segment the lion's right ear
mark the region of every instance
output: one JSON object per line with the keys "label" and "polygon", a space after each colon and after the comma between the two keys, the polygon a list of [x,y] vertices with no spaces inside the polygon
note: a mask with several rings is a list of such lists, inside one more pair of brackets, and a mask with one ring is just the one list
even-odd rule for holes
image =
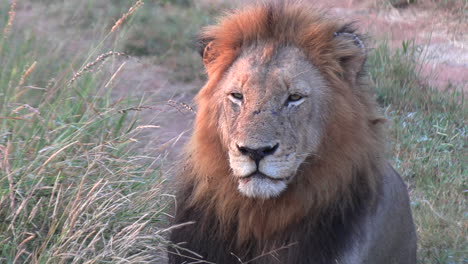
{"label": "lion's right ear", "polygon": [[200,37],[197,42],[198,50],[199,54],[202,56],[205,67],[209,67],[207,66],[216,59],[217,55],[217,53],[214,48],[214,40],[210,38],[206,38]]}
{"label": "lion's right ear", "polygon": [[338,45],[337,46],[337,54],[339,58],[340,63],[345,71],[345,77],[351,82],[355,83],[359,77],[364,71],[363,71],[367,56],[367,50],[361,36],[356,33],[351,24],[346,25],[338,31],[334,33],[334,37],[337,41]]}

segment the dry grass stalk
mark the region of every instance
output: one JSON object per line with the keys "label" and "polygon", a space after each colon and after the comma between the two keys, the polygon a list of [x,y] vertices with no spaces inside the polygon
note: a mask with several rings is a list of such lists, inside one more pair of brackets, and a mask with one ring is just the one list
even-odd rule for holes
{"label": "dry grass stalk", "polygon": [[135,107],[132,107],[124,109],[121,109],[117,111],[117,112],[121,114],[125,113],[129,111],[141,111],[147,109],[158,109],[157,107],[147,106],[139,106]]}
{"label": "dry grass stalk", "polygon": [[123,62],[116,71],[111,77],[107,83],[106,83],[104,87],[106,88],[112,83],[115,78],[121,71],[126,63],[127,62]]}
{"label": "dry grass stalk", "polygon": [[37,63],[37,61],[34,61],[31,65],[25,72],[22,76],[18,85],[17,88],[21,88],[24,84],[27,77],[31,74],[35,67]]}
{"label": "dry grass stalk", "polygon": [[8,21],[4,29],[4,38],[7,38],[8,35],[11,30],[16,13],[16,10],[15,12],[17,2],[18,1],[14,0],[11,5],[8,14],[9,16]]}
{"label": "dry grass stalk", "polygon": [[180,113],[181,111],[181,107],[187,110],[188,110],[193,113],[197,113],[196,112],[192,107],[185,103],[181,102],[177,102],[173,100],[168,100],[168,105],[169,105],[176,108]]}
{"label": "dry grass stalk", "polygon": [[37,109],[27,104],[21,104],[20,106],[16,108],[11,111],[13,113],[19,113],[21,110],[26,109],[30,112],[36,114],[40,115],[40,111]]}
{"label": "dry grass stalk", "polygon": [[9,192],[10,200],[10,207],[12,211],[14,211],[15,205],[14,184],[11,171],[10,170],[9,159],[8,161],[9,155],[9,149],[11,149],[11,144],[12,143],[8,142],[7,146],[0,145],[0,158],[2,158],[2,162],[0,164],[0,168],[3,168],[7,177],[9,184],[9,188],[10,194]]}
{"label": "dry grass stalk", "polygon": [[74,74],[73,78],[69,81],[69,85],[70,85],[75,81],[85,72],[89,71],[95,66],[99,63],[105,61],[108,57],[113,56],[126,56],[126,54],[120,52],[110,51],[109,52],[99,55],[94,61],[89,63],[82,68],[81,70]]}
{"label": "dry grass stalk", "polygon": [[293,242],[288,244],[272,250],[263,254],[260,255],[246,262],[242,262],[242,264],[247,264],[252,262],[263,257],[267,256],[268,255],[272,255],[274,258],[278,251],[285,249],[290,248],[298,244],[297,242]]}
{"label": "dry grass stalk", "polygon": [[37,174],[38,175],[42,174],[43,171],[48,163],[52,160],[59,154],[63,151],[71,146],[76,144],[79,141],[74,141],[61,148],[49,157],[41,166]]}
{"label": "dry grass stalk", "polygon": [[149,128],[160,128],[160,126],[152,125],[140,125],[142,126],[138,126],[134,129],[137,130]]}
{"label": "dry grass stalk", "polygon": [[[16,86],[16,90],[18,90],[22,88],[28,76],[31,74],[35,67],[37,63],[37,61],[34,61],[29,68],[25,71],[20,80],[17,87]],[[17,94],[14,96],[14,100],[18,99],[20,96],[24,94],[27,90],[26,89],[22,91],[21,91]]]}
{"label": "dry grass stalk", "polygon": [[13,262],[14,263],[19,263],[18,261],[22,254],[23,256],[23,253],[26,253],[26,251],[23,247],[23,249],[19,250],[18,251]]}
{"label": "dry grass stalk", "polygon": [[118,20],[116,22],[112,28],[111,27],[111,32],[114,32],[124,21],[136,11],[136,9],[142,5],[143,5],[143,1],[142,0],[138,0],[133,6],[131,6],[127,13],[123,14],[121,18]]}

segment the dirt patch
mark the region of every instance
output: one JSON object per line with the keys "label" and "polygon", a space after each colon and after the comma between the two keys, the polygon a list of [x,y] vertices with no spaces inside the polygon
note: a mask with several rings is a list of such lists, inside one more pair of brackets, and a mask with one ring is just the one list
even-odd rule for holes
{"label": "dirt patch", "polygon": [[332,0],[321,6],[330,9],[332,14],[346,21],[355,21],[360,32],[367,34],[373,39],[387,39],[391,47],[396,48],[402,47],[402,41],[412,41],[422,50],[422,73],[430,85],[443,89],[448,86],[468,92],[468,22],[463,13],[454,15],[454,10],[437,6],[435,3],[425,3],[411,4],[404,8],[395,8],[390,5],[378,4],[374,1],[365,0],[361,1],[346,1]]}
{"label": "dirt patch", "polygon": [[109,69],[109,73],[114,72],[121,68],[116,84],[113,90],[113,97],[117,98],[122,97],[126,97],[145,98],[145,101],[135,104],[134,108],[139,110],[140,125],[142,128],[138,135],[137,149],[141,149],[143,153],[152,153],[161,157],[168,166],[164,166],[164,171],[172,170],[170,164],[179,157],[182,148],[191,134],[195,112],[193,108],[193,98],[203,84],[199,82],[185,83],[172,81],[172,73],[160,65],[156,65],[134,58],[120,60],[116,65]]}
{"label": "dirt patch", "polygon": [[[418,0],[417,3],[398,5],[402,8],[394,8],[389,2],[398,2],[407,3],[406,0],[393,0],[389,1],[377,0],[332,0],[320,2],[309,0],[318,8],[345,22],[354,22],[359,32],[368,35],[372,41],[386,39],[392,48],[400,48],[403,41],[413,41],[422,52],[421,61],[422,74],[430,85],[444,90],[448,87],[462,90],[468,93],[468,14],[466,10],[467,6],[460,1],[450,1],[444,5],[435,1],[425,0]],[[202,0],[209,4],[228,3],[232,6],[242,6],[251,2],[244,0],[233,1],[219,0]]]}

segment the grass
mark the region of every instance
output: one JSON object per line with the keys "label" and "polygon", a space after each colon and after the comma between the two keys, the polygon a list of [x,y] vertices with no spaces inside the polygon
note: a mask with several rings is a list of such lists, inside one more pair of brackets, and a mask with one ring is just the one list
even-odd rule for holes
{"label": "grass", "polygon": [[[110,96],[112,85],[108,86],[111,76],[98,69],[105,63],[116,63],[119,53],[106,53],[100,57],[95,53],[101,48],[93,47],[79,58],[72,56],[61,56],[63,52],[44,45],[44,40],[32,34],[7,25],[8,11],[2,3],[0,29],[9,28],[9,33],[0,35],[0,158],[0,263],[153,263],[164,258],[162,222],[168,199],[164,198],[160,173],[157,168],[159,161],[142,153],[137,153],[131,146],[138,134],[144,127],[138,126],[136,115],[120,110],[135,104],[135,99],[118,100]],[[79,69],[75,73],[70,69]]]}
{"label": "grass", "polygon": [[135,23],[130,27],[123,45],[123,50],[129,54],[136,56],[145,56],[150,59],[153,63],[162,64],[175,72],[174,79],[181,81],[191,81],[203,79],[204,77],[203,65],[199,55],[195,48],[196,35],[203,26],[209,24],[219,8],[193,5],[191,8],[182,8],[178,5],[165,5],[161,8],[156,8],[159,4],[151,2],[145,4],[145,9],[138,13],[135,17]]}
{"label": "grass", "polygon": [[[195,49],[195,41],[200,28],[210,23],[221,7],[215,7],[197,4],[190,0],[146,0],[141,8],[122,23],[127,26],[123,28],[110,39],[119,40],[114,42],[116,48],[130,55],[141,58],[150,63],[163,65],[175,73],[172,79],[186,82],[203,79],[204,75],[203,66]],[[42,0],[43,4],[35,4],[36,8],[44,8],[44,3],[48,6],[42,11],[53,17],[58,17],[61,25],[61,31],[67,31],[62,27],[69,27],[86,32],[92,37],[105,34],[110,31],[120,16],[128,11],[131,6],[131,1],[121,0],[108,2],[98,1],[86,1],[87,3],[78,5],[73,1]],[[63,37],[75,38],[75,34],[71,34]]]}
{"label": "grass", "polygon": [[[201,62],[196,52],[191,48],[194,35],[202,25],[209,23],[217,9],[208,9],[188,1],[147,1],[112,32],[112,28],[122,15],[128,11],[133,3],[121,0],[104,4],[99,1],[63,1],[51,0],[31,1],[31,5],[49,20],[42,26],[56,34],[38,34],[27,25],[21,27],[14,19],[8,27],[10,3],[5,0],[0,0],[0,128],[0,263],[160,263],[165,257],[165,215],[169,201],[158,167],[161,161],[135,147],[139,133],[149,128],[140,124],[139,116],[129,109],[145,99],[137,97],[116,98],[111,90],[119,81],[119,71],[105,71],[117,67],[128,58],[110,50],[125,52],[147,63],[158,63],[174,71],[174,79],[190,81],[202,78]],[[425,59],[413,42],[404,42],[399,49],[391,50],[386,43],[379,43],[369,56],[369,69],[376,88],[376,95],[388,118],[391,161],[410,186],[411,203],[419,237],[419,264],[451,264],[467,262],[466,179],[466,130],[467,110],[463,95],[455,90],[436,91],[423,82],[418,64]]]}
{"label": "grass", "polygon": [[392,150],[392,164],[401,174],[410,187],[411,203],[418,234],[419,263],[443,263],[447,264],[466,263],[468,246],[466,239],[467,224],[466,219],[466,208],[467,174],[466,168],[467,148],[466,122],[468,114],[463,94],[458,90],[439,91],[430,87],[422,81],[419,65],[424,61],[423,54],[413,42],[403,42],[401,48],[391,51],[386,43],[380,44],[372,53],[369,59],[369,69],[377,90],[377,97],[383,106],[390,121],[389,125]]}

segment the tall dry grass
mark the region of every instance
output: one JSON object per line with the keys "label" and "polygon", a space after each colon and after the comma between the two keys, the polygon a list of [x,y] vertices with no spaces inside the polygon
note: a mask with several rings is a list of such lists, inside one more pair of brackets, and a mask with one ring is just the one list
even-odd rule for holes
{"label": "tall dry grass", "polygon": [[[41,38],[14,26],[15,1],[7,11],[0,8],[0,27],[5,29],[0,41],[0,153],[0,263],[159,263],[165,260],[166,210],[171,199],[164,187],[159,166],[160,160],[145,153],[138,152],[133,146],[142,130],[155,128],[139,125],[138,116],[130,111],[120,111],[135,105],[139,98],[115,99],[110,96],[112,88],[119,77],[117,71],[109,75],[102,70],[102,65],[121,63],[115,57],[122,57],[122,53],[114,51],[93,55],[106,47],[102,44],[79,56],[63,56],[62,51],[52,49]],[[111,34],[105,34],[100,43],[105,43]],[[76,61],[81,61],[82,66],[76,67]],[[6,13],[11,15],[4,19]]]}

